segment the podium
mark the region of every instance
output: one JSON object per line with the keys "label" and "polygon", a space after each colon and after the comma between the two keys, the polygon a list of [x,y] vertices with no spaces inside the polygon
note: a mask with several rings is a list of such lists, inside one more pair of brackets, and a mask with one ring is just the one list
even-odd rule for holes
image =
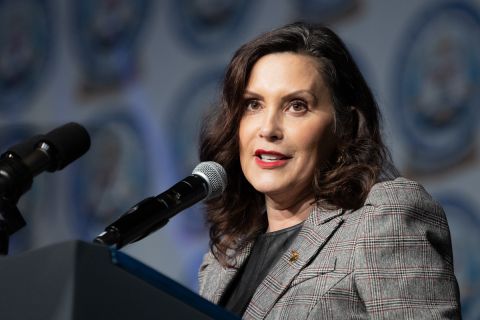
{"label": "podium", "polygon": [[0,319],[10,320],[47,319],[51,320],[108,319],[189,319],[239,319],[234,315],[206,300],[193,292],[124,253],[103,246],[77,241],[68,241],[11,257],[0,257]]}

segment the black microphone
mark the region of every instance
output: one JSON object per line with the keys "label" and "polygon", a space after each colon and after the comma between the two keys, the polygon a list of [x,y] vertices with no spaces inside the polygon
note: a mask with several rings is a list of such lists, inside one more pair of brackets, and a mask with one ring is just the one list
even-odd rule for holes
{"label": "black microphone", "polygon": [[0,196],[9,199],[15,203],[23,193],[29,190],[33,182],[33,177],[44,171],[54,172],[63,168],[87,152],[90,146],[90,137],[86,129],[79,124],[72,122],[61,126],[51,131],[44,135],[37,135],[8,149],[0,158]]}
{"label": "black microphone", "polygon": [[166,191],[154,197],[150,197],[145,199],[134,206],[116,221],[105,228],[103,232],[94,239],[94,242],[112,246],[118,249],[126,245],[140,240],[167,224],[169,219],[179,212],[204,199],[210,199],[220,195],[225,190],[227,182],[227,177],[224,168],[218,163],[209,161],[198,164],[193,171],[191,175],[182,180]]}

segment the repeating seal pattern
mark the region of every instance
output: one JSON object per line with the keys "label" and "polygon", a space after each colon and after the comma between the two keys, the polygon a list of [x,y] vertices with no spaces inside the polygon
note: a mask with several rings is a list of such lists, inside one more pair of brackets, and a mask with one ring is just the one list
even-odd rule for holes
{"label": "repeating seal pattern", "polygon": [[145,21],[150,4],[150,0],[137,0],[133,1],[121,0],[85,0],[83,1],[75,1],[72,7],[73,20],[73,35],[87,85],[97,87],[117,85],[131,78],[135,72],[135,62],[136,48],[139,36]]}
{"label": "repeating seal pattern", "polygon": [[45,73],[48,63],[51,59],[53,33],[51,9],[48,1],[36,0],[15,1],[11,0],[0,0],[0,111],[12,113],[18,113],[23,109],[27,101],[33,94]]}
{"label": "repeating seal pattern", "polygon": [[398,61],[396,65],[394,87],[396,105],[394,109],[400,130],[408,148],[411,161],[409,165],[414,171],[429,172],[446,168],[464,159],[473,149],[477,127],[480,93],[480,19],[476,9],[464,2],[447,2],[429,9],[419,16],[406,35],[404,41],[400,43]]}
{"label": "repeating seal pattern", "polygon": [[224,48],[228,42],[235,38],[233,35],[237,34],[240,27],[251,4],[252,0],[173,0],[170,2],[172,10],[171,23],[175,32],[179,37],[181,41],[197,52],[212,53],[212,49]]}
{"label": "repeating seal pattern", "polygon": [[[173,104],[172,112],[169,117],[171,125],[169,129],[169,136],[177,138],[173,148],[174,159],[183,175],[188,175],[198,163],[198,139],[202,119],[213,105],[219,95],[220,84],[223,74],[223,68],[217,67],[212,67],[197,74],[179,90],[178,97]],[[198,269],[200,258],[197,252],[205,252],[208,241],[207,236],[208,232],[204,219],[204,209],[202,205],[198,204],[186,210],[175,217],[175,222],[169,227],[170,235],[182,250],[184,258],[188,260],[185,264],[184,275],[190,287],[195,288],[197,281],[196,277],[197,272],[191,273],[192,269]]]}
{"label": "repeating seal pattern", "polygon": [[133,117],[128,112],[114,112],[101,115],[95,115],[95,118],[88,122],[87,128],[91,136],[92,145],[88,153],[75,166],[71,196],[73,219],[72,224],[81,238],[91,239],[136,203],[145,197],[149,186],[148,157],[144,156],[146,148],[144,137],[140,135],[142,123],[132,121]]}
{"label": "repeating seal pattern", "polygon": [[178,98],[174,101],[172,111],[168,117],[170,121],[169,135],[176,138],[176,142],[173,147],[175,157],[184,174],[189,174],[199,161],[197,153],[198,140],[202,120],[214,103],[219,95],[220,85],[220,81],[223,75],[223,69],[215,67],[201,72],[194,76],[183,86],[178,94]]}

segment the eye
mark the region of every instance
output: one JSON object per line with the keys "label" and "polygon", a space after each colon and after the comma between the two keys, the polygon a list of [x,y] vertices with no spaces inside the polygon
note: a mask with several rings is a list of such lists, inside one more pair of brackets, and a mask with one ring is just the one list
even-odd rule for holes
{"label": "eye", "polygon": [[249,99],[244,101],[246,102],[244,103],[246,111],[256,111],[260,109],[261,107],[261,105],[259,101],[255,99]]}
{"label": "eye", "polygon": [[308,112],[308,103],[305,102],[305,101],[297,99],[290,101],[287,107],[287,111],[295,113],[305,113],[307,110]]}

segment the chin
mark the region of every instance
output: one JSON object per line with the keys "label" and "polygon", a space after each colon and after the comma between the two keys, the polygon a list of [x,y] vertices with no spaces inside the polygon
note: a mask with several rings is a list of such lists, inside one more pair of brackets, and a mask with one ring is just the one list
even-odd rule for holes
{"label": "chin", "polygon": [[259,169],[254,166],[254,167],[247,171],[246,178],[256,191],[265,194],[274,193],[278,193],[283,191],[288,190],[288,183],[286,183],[285,178],[286,173],[278,170],[265,170]]}
{"label": "chin", "polygon": [[261,181],[255,181],[251,183],[255,190],[256,190],[261,193],[266,194],[283,192],[282,191],[284,188],[276,181],[272,181],[268,179]]}

